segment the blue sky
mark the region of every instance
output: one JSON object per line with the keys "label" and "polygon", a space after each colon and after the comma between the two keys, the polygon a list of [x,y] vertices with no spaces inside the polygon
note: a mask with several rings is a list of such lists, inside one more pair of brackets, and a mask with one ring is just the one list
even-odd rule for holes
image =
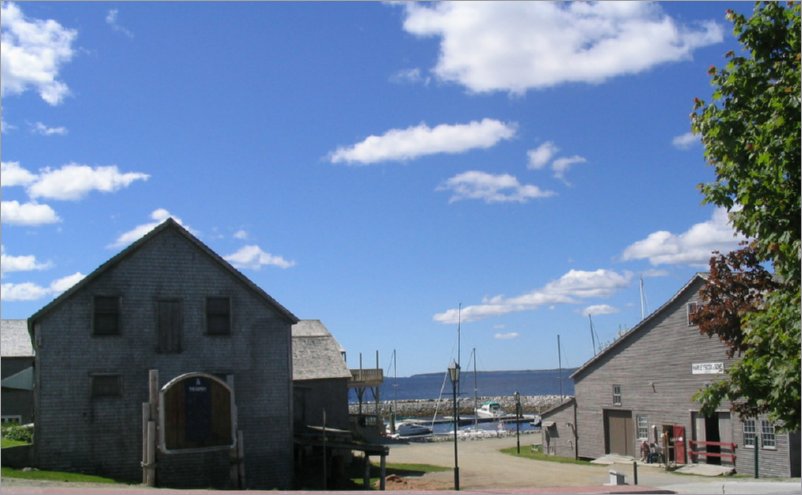
{"label": "blue sky", "polygon": [[696,185],[714,178],[698,140],[688,133],[693,98],[710,99],[709,66],[722,66],[725,52],[739,47],[723,14],[728,7],[747,12],[751,4],[718,2],[553,4],[544,2],[425,4],[342,3],[2,3],[2,318],[26,318],[166,217],[175,218],[300,318],[322,320],[348,351],[350,366],[373,365],[378,350],[384,369],[395,348],[400,376],[443,370],[456,355],[457,321],[461,320],[462,364],[475,346],[480,370],[556,368],[558,333],[561,337],[564,366],[578,366],[593,355],[588,314],[602,343],[641,320],[640,279],[644,284],[648,311],[656,309],[705,266],[711,250],[728,250],[738,244],[724,212],[703,204]]}

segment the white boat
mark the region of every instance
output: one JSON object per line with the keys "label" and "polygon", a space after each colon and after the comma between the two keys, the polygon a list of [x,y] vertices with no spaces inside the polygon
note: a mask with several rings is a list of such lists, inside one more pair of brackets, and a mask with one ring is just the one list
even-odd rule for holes
{"label": "white boat", "polygon": [[397,425],[396,432],[400,437],[416,436],[432,434],[432,428],[424,424],[419,423],[415,422],[402,422]]}
{"label": "white boat", "polygon": [[480,418],[489,418],[494,419],[507,415],[501,408],[500,403],[493,401],[488,401],[483,403],[480,407],[476,409],[476,416]]}

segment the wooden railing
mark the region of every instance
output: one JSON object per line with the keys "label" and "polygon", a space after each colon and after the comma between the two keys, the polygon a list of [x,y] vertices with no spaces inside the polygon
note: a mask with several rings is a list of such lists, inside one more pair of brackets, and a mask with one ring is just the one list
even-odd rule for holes
{"label": "wooden railing", "polygon": [[377,369],[351,369],[351,379],[349,383],[349,387],[362,386],[372,386],[381,384],[383,380],[383,370],[379,368]]}
{"label": "wooden railing", "polygon": [[[697,459],[700,455],[706,458],[715,457],[730,460],[732,464],[735,464],[736,459],[736,455],[735,453],[737,445],[735,443],[727,442],[699,441],[690,440],[689,442],[691,449],[689,452],[692,462],[697,462]],[[708,447],[717,446],[723,450],[725,449],[730,451],[728,452],[708,452]],[[702,448],[705,450],[700,450]]]}

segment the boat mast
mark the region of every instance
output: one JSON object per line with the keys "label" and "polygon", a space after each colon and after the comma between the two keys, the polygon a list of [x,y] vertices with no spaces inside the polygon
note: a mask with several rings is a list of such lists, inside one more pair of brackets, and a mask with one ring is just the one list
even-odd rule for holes
{"label": "boat mast", "polygon": [[593,327],[592,318],[591,314],[588,314],[588,316],[590,324],[590,329],[592,340],[592,342],[594,355],[595,357],[597,353],[596,348],[596,344],[595,333]]}
{"label": "boat mast", "polygon": [[393,349],[393,367],[394,371],[393,392],[393,403],[391,419],[391,429],[392,433],[395,433],[396,427],[397,405],[397,370],[396,355],[396,351],[397,350]]}
{"label": "boat mast", "polygon": [[558,353],[559,378],[560,393],[561,401],[562,402],[564,397],[563,394],[562,372],[561,359],[560,334],[557,335]]}
{"label": "boat mast", "polygon": [[[458,323],[457,334],[458,340],[457,345],[458,343],[457,354],[457,364],[458,368],[461,368],[461,301],[458,307]],[[461,381],[457,381],[458,392],[458,396],[461,392]]]}
{"label": "boat mast", "polygon": [[641,319],[643,320],[645,317],[647,309],[647,304],[645,292],[644,287],[644,283],[642,273],[640,276],[640,291],[641,313]]}
{"label": "boat mast", "polygon": [[476,348],[473,348],[472,352],[474,368],[474,426],[478,425],[478,416],[476,412],[478,408],[478,398],[477,375],[477,367],[476,352]]}

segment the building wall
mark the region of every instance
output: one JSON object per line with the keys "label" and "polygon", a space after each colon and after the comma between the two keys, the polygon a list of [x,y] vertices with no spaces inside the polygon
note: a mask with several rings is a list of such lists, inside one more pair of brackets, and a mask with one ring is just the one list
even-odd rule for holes
{"label": "building wall", "polygon": [[541,431],[543,452],[549,455],[572,458],[576,457],[575,419],[574,414],[575,410],[573,401],[569,401],[568,403],[558,407],[547,413],[542,416],[542,427]]}
{"label": "building wall", "polygon": [[323,410],[326,410],[326,427],[349,430],[349,416],[347,399],[348,395],[348,378],[337,379],[305,380],[294,382],[294,390],[295,400],[294,409],[296,430],[308,425],[317,426],[323,426]]}
{"label": "building wall", "polygon": [[[132,481],[141,480],[142,422],[141,403],[148,401],[148,369],[159,369],[161,386],[180,374],[196,371],[233,376],[240,429],[244,436],[246,478],[250,487],[290,488],[292,480],[292,443],[290,321],[221,265],[176,231],[167,228],[45,314],[35,323],[37,408],[35,458],[40,468],[88,471]],[[229,465],[226,453],[159,455],[158,483],[187,486],[216,486],[227,480]],[[156,298],[179,298],[182,303],[183,322],[182,353],[158,354],[157,350]],[[92,336],[93,299],[94,295],[119,295],[122,299],[121,333],[115,336]],[[232,333],[226,336],[205,336],[205,297],[226,296],[231,298]],[[119,374],[122,385],[122,397],[91,398],[91,375],[95,373]]]}
{"label": "building wall", "polygon": [[[22,390],[7,388],[3,387],[0,399],[1,414],[3,417],[14,416],[20,416],[22,424],[32,423],[33,419],[33,392],[28,390]],[[2,368],[2,378],[4,379],[33,366],[34,361],[33,357],[3,357],[0,361],[0,365]]]}
{"label": "building wall", "polygon": [[[579,433],[579,456],[586,458],[597,458],[609,451],[604,425],[605,411],[631,411],[633,430],[628,438],[634,457],[640,457],[641,440],[637,434],[637,416],[644,416],[649,427],[648,441],[655,442],[653,424],[659,437],[663,425],[681,425],[685,427],[685,440],[695,439],[693,414],[699,412],[699,405],[691,399],[699,389],[721,377],[715,374],[692,374],[692,363],[723,363],[726,369],[733,361],[726,358],[725,347],[718,338],[701,335],[696,326],[689,326],[687,319],[687,303],[698,301],[698,292],[703,282],[697,278],[689,287],[642,328],[626,337],[587,368],[574,375]],[[765,452],[766,472],[776,476],[788,476],[790,471],[787,435],[777,433],[777,449]],[[736,450],[738,472],[751,474],[752,470],[743,460],[742,425],[736,415],[732,414],[729,422],[722,423],[722,436],[731,438],[739,446]],[[621,385],[621,404],[613,404],[613,384]],[[720,412],[729,413],[729,404],[723,404]]]}

